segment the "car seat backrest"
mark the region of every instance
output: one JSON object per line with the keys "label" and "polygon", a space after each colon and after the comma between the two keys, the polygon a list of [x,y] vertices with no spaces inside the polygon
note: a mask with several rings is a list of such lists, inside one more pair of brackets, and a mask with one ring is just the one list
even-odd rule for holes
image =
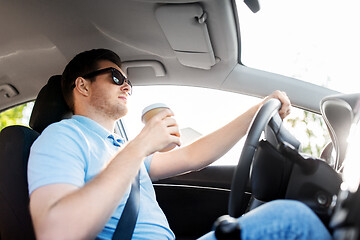
{"label": "car seat backrest", "polygon": [[21,126],[11,126],[2,130],[0,136],[0,239],[35,239],[31,220],[28,208],[29,198],[27,180],[27,163],[30,147],[39,134],[27,127]]}
{"label": "car seat backrest", "polygon": [[42,131],[50,124],[62,120],[60,119],[71,117],[71,113],[62,96],[61,89],[61,75],[57,75],[50,78],[47,84],[42,88],[37,97],[32,113],[30,123],[32,129],[24,126],[11,126],[7,127],[0,132],[0,240],[35,239],[32,223],[29,211],[29,199],[27,177],[27,164],[31,145]]}

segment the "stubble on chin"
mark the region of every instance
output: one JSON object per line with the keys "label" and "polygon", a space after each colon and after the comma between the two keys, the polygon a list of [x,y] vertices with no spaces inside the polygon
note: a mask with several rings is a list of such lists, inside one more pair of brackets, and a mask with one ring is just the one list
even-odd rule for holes
{"label": "stubble on chin", "polygon": [[116,119],[117,120],[125,116],[126,116],[127,112],[128,114],[128,110],[127,106],[123,106],[121,107],[123,108],[119,109]]}
{"label": "stubble on chin", "polygon": [[105,101],[103,100],[105,99],[97,98],[92,101],[92,106],[97,110],[98,114],[100,114],[108,118],[115,120],[117,120],[125,116],[128,112],[128,108],[126,104],[116,104]]}

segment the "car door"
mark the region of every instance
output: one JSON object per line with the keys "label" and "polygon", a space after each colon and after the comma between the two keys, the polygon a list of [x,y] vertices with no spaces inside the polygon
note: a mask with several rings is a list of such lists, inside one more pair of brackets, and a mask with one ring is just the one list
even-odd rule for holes
{"label": "car door", "polygon": [[154,185],[157,196],[157,201],[167,217],[171,228],[178,239],[195,239],[210,231],[216,219],[221,216],[227,214],[228,203],[231,185],[232,177],[235,166],[210,166],[198,171],[189,173],[155,182]]}

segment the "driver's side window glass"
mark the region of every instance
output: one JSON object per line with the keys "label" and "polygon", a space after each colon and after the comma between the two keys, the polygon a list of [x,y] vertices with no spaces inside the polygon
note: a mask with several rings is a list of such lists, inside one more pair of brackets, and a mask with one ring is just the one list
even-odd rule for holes
{"label": "driver's side window glass", "polygon": [[[123,118],[129,139],[133,138],[141,131],[143,124],[140,119],[143,108],[153,103],[162,102],[166,104],[172,109],[181,130],[182,140],[183,145],[189,144],[196,139],[213,131],[229,122],[252,106],[262,100],[258,98],[240,94],[217,90],[194,87],[176,86],[135,86],[133,95],[128,102],[129,112],[127,116]],[[288,130],[297,138],[301,141],[303,147],[303,151],[318,158],[322,149],[330,140],[325,126],[320,116],[300,109],[293,107],[291,115],[285,119],[285,123]],[[232,165],[237,164],[245,139],[245,137],[236,145],[223,157],[213,164]]]}
{"label": "driver's side window glass", "polygon": [[27,126],[29,125],[29,121],[32,109],[34,105],[34,102],[27,102],[29,103],[22,104],[12,108],[6,110],[0,113],[0,131],[4,128],[8,126],[15,125],[22,125]]}

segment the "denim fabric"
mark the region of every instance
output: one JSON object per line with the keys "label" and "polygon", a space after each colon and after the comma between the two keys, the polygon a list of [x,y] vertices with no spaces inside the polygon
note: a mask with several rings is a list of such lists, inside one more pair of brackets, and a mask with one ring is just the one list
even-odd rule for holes
{"label": "denim fabric", "polygon": [[[241,227],[241,240],[272,240],[277,239],[290,240],[295,239],[300,240],[319,239],[323,240],[332,239],[328,231],[317,216],[313,212],[312,210],[302,203],[292,200],[276,200],[263,205],[239,218],[238,221]],[[214,232],[210,232],[199,239],[200,240],[215,240]]]}

